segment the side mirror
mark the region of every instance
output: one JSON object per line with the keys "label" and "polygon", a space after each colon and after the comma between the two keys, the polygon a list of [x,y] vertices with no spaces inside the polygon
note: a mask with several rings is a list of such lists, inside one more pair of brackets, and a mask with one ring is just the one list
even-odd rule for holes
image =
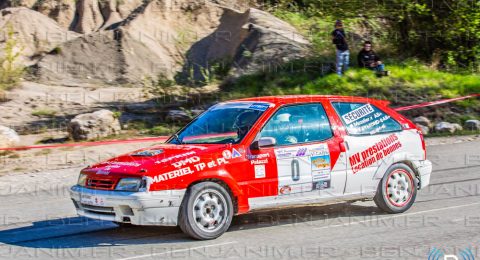
{"label": "side mirror", "polygon": [[276,144],[276,139],[272,137],[262,137],[258,140],[253,142],[251,146],[251,148],[256,150],[260,148],[271,147],[275,146]]}

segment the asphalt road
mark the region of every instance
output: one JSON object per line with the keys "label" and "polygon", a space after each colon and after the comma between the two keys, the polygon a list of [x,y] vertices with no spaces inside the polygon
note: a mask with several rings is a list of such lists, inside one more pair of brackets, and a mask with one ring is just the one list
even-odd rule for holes
{"label": "asphalt road", "polygon": [[[438,249],[436,255],[456,255],[462,260],[462,252],[468,248],[476,258],[480,258],[480,141],[455,144],[428,146],[428,155],[434,166],[431,184],[427,189],[420,191],[413,207],[404,214],[390,215],[379,212],[372,201],[326,205],[311,205],[302,207],[259,212],[236,217],[230,230],[220,238],[210,241],[193,241],[183,234],[178,228],[146,227],[120,228],[109,222],[92,221],[76,217],[73,206],[68,196],[67,187],[76,177],[77,169],[61,170],[57,172],[49,172],[49,178],[44,180],[40,177],[18,176],[13,188],[0,183],[0,259],[187,259],[320,259],[428,259],[429,252],[434,248]],[[38,185],[43,181],[54,184],[44,186]],[[34,182],[28,178],[37,178]]]}

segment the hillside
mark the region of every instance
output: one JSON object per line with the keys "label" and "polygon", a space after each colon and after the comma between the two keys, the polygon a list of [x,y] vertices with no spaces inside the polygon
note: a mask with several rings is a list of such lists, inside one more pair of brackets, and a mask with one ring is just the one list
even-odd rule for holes
{"label": "hillside", "polygon": [[[36,141],[65,141],[70,120],[80,114],[106,109],[113,111],[126,135],[156,135],[169,134],[211,105],[222,100],[264,95],[309,94],[330,94],[366,96],[389,100],[395,107],[480,92],[479,55],[477,48],[480,42],[476,36],[480,29],[477,17],[478,11],[460,8],[444,14],[443,6],[431,6],[427,0],[413,5],[408,1],[398,1],[398,7],[379,5],[359,5],[345,0],[340,6],[319,5],[316,1],[226,1],[212,0],[199,3],[186,0],[165,1],[157,0],[101,1],[97,0],[59,1],[3,1],[0,5],[0,22],[3,37],[0,41],[0,125],[9,126],[21,134],[37,134]],[[433,124],[445,121],[464,125],[466,120],[480,120],[480,100],[472,99],[439,106],[404,112],[409,117],[426,116]],[[350,69],[341,77],[334,74],[335,52],[331,37],[334,23],[338,18],[343,20],[350,49]],[[387,77],[378,77],[371,71],[357,68],[356,56],[365,40],[373,41],[375,50],[382,58],[391,74]],[[431,30],[453,30],[458,35],[421,35],[422,27]],[[442,16],[449,17],[451,23],[444,23]],[[470,38],[466,41],[461,33],[469,34]],[[463,10],[463,17],[452,16]]]}

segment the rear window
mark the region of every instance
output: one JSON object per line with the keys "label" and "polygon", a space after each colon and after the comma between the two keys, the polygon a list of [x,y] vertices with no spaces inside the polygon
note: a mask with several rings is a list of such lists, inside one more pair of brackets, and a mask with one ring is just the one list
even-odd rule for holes
{"label": "rear window", "polygon": [[343,123],[346,127],[348,134],[353,135],[372,135],[392,132],[401,131],[402,129],[401,125],[389,115],[374,105],[367,103],[334,102],[332,104]]}

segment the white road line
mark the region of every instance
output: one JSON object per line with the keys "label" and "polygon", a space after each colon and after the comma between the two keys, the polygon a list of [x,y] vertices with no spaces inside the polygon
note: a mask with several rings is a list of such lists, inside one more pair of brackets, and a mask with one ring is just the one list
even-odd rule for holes
{"label": "white road line", "polygon": [[383,220],[390,219],[398,218],[407,216],[414,215],[439,211],[452,209],[476,205],[480,204],[480,202],[476,202],[478,203],[473,203],[467,204],[448,207],[434,209],[428,210],[409,213],[401,214],[388,217],[378,218],[359,221],[346,224],[343,224],[331,225],[315,228],[313,229],[324,229],[334,227],[347,227],[347,226],[359,224],[367,222]]}
{"label": "white road line", "polygon": [[201,246],[196,247],[173,250],[166,252],[157,253],[142,255],[130,257],[117,259],[115,260],[125,260],[138,259],[148,257],[158,256],[160,255],[169,254],[193,250],[212,247],[225,245],[238,243],[236,241],[232,241],[230,242],[220,243],[216,244]]}

